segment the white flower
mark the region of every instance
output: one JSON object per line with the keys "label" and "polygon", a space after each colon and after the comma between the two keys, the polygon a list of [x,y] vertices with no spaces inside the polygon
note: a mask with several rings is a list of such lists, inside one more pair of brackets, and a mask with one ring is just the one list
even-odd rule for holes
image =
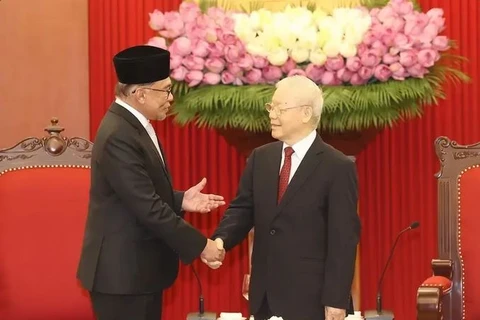
{"label": "white flower", "polygon": [[340,49],[339,51],[342,56],[346,58],[352,57],[356,55],[357,51],[357,48],[355,44],[350,43],[346,42],[342,42],[340,45]]}
{"label": "white flower", "polygon": [[250,24],[250,19],[248,15],[246,14],[236,14],[232,16],[234,17],[235,23],[234,29],[235,33],[239,38],[241,40],[245,43],[248,43],[254,40],[255,36],[255,32],[252,28]]}
{"label": "white flower", "polygon": [[302,35],[298,38],[298,46],[305,49],[312,50],[316,48],[317,48],[317,31],[315,27],[314,26],[310,26],[304,30]]}
{"label": "white flower", "polygon": [[330,40],[323,46],[323,50],[325,53],[327,57],[336,57],[340,52],[341,45],[341,41]]}
{"label": "white flower", "polygon": [[268,61],[273,65],[278,66],[282,66],[288,59],[288,53],[286,49],[282,48],[278,48],[278,49],[272,51],[268,53],[267,58]]}
{"label": "white flower", "polygon": [[311,51],[309,60],[315,65],[319,66],[323,66],[325,63],[327,59],[327,57],[325,53],[320,49],[316,49]]}
{"label": "white flower", "polygon": [[309,50],[298,47],[296,47],[292,49],[291,54],[292,59],[297,63],[301,63],[307,61],[308,57],[309,59],[310,54]]}
{"label": "white flower", "polygon": [[283,318],[282,317],[272,316],[272,317],[268,319],[270,320],[283,320]]}
{"label": "white flower", "polygon": [[357,52],[357,45],[361,43],[365,34],[369,29],[372,22],[369,13],[355,8],[337,8],[333,10],[331,16],[319,8],[312,12],[305,7],[287,5],[284,11],[273,12],[263,8],[248,14],[242,13],[234,14],[235,25],[234,30],[236,34],[245,45],[247,52],[253,55],[257,55],[267,58],[270,63],[277,66],[283,65],[290,57],[297,63],[310,62],[319,66],[324,65],[327,58],[341,55],[346,58],[354,56]]}
{"label": "white flower", "polygon": [[288,30],[284,30],[284,32],[279,34],[278,35],[279,41],[281,46],[288,49],[291,48],[293,48],[296,44],[297,40],[297,36]]}

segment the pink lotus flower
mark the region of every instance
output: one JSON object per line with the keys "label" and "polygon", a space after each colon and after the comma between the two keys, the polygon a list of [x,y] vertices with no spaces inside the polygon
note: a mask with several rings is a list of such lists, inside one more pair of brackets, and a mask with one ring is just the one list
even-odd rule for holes
{"label": "pink lotus flower", "polygon": [[281,67],[282,72],[286,74],[287,74],[292,70],[296,68],[297,66],[296,62],[291,58],[288,58],[288,59]]}
{"label": "pink lotus flower", "polygon": [[243,82],[244,82],[248,84],[257,84],[262,82],[262,71],[258,69],[251,69],[250,71],[246,72],[245,76],[243,78]]}
{"label": "pink lotus flower", "polygon": [[204,58],[209,54],[209,49],[208,51],[209,45],[210,44],[205,41],[200,39],[194,41],[192,46],[193,48],[192,53],[196,56]]}
{"label": "pink lotus flower", "polygon": [[239,67],[247,71],[252,69],[253,67],[253,59],[251,55],[250,54],[246,54],[240,58],[238,64]]}
{"label": "pink lotus flower", "polygon": [[[382,57],[383,56],[388,52],[387,46],[381,41],[376,41],[372,44],[371,49],[378,57]],[[392,42],[390,45],[386,44],[390,47],[393,42],[393,36],[392,38]]]}
{"label": "pink lotus flower", "polygon": [[337,71],[341,69],[345,66],[345,62],[343,57],[342,56],[338,56],[333,58],[328,58],[325,64],[325,66],[326,70],[331,71]]}
{"label": "pink lotus flower", "polygon": [[223,8],[213,7],[211,7],[207,9],[207,16],[208,16],[218,24],[221,25],[224,21],[226,14],[225,10],[221,9]]}
{"label": "pink lotus flower", "polygon": [[306,74],[306,76],[316,83],[319,83],[324,72],[325,72],[325,68],[322,66],[317,66],[312,63],[308,65],[305,70]]}
{"label": "pink lotus flower", "polygon": [[205,66],[210,72],[219,73],[223,71],[225,67],[225,62],[223,59],[219,58],[208,58],[205,62]]}
{"label": "pink lotus flower", "polygon": [[179,7],[179,12],[182,19],[185,23],[191,22],[196,20],[195,19],[201,14],[201,11],[199,7],[196,3],[192,2],[182,1]]}
{"label": "pink lotus flower", "polygon": [[170,67],[171,69],[175,69],[182,65],[183,57],[178,55],[171,54],[170,57]]}
{"label": "pink lotus flower", "polygon": [[406,24],[405,25],[405,34],[408,35],[416,36],[420,34],[426,26],[428,24],[429,18],[426,14],[415,12],[417,13],[413,13],[405,15]]}
{"label": "pink lotus flower", "polygon": [[343,69],[338,70],[336,74],[337,78],[341,80],[342,82],[347,83],[350,81],[354,73],[346,68],[341,68]]}
{"label": "pink lotus flower", "polygon": [[191,40],[185,37],[179,37],[174,40],[168,49],[172,55],[176,55],[184,57],[190,54],[192,50],[192,45]]}
{"label": "pink lotus flower", "polygon": [[362,65],[361,61],[359,57],[356,56],[354,57],[347,58],[346,64],[346,68],[351,71],[353,72],[357,72],[361,67]]}
{"label": "pink lotus flower", "polygon": [[187,56],[183,59],[182,64],[189,70],[198,70],[200,71],[204,69],[205,60],[204,59],[193,55],[188,55],[190,56]]}
{"label": "pink lotus flower", "polygon": [[150,20],[149,21],[149,25],[153,30],[158,31],[164,28],[165,21],[164,14],[158,10],[156,9],[152,12],[154,13],[149,13]]}
{"label": "pink lotus flower", "polygon": [[360,56],[369,49],[367,45],[363,43],[360,43],[357,47],[357,55]]}
{"label": "pink lotus flower", "polygon": [[235,45],[227,45],[226,47],[225,45],[224,52],[226,61],[230,63],[235,63],[239,61],[241,56],[245,53],[243,49],[244,48],[239,47]]}
{"label": "pink lotus flower", "polygon": [[390,66],[390,70],[392,71],[392,78],[396,80],[404,80],[407,75],[408,75],[407,72],[403,66],[398,62],[396,62]]}
{"label": "pink lotus flower", "polygon": [[190,22],[185,24],[185,36],[192,40],[199,39],[206,39],[207,31],[206,29],[197,25],[196,22]]}
{"label": "pink lotus flower", "polygon": [[406,15],[412,12],[413,10],[413,4],[411,1],[399,0],[391,0],[389,5],[391,6],[396,13],[402,16]]}
{"label": "pink lotus flower", "polygon": [[253,65],[255,68],[262,69],[268,65],[268,60],[262,57],[258,56],[253,56]]}
{"label": "pink lotus flower", "polygon": [[393,31],[394,30],[390,28],[386,28],[384,33],[380,36],[380,41],[375,41],[372,45],[373,47],[376,43],[378,48],[379,44],[383,45],[383,47],[385,47],[385,51],[387,51],[387,49],[385,46],[387,46],[389,47],[393,45],[397,32]]}
{"label": "pink lotus flower", "polygon": [[432,42],[432,48],[435,50],[444,51],[448,49],[449,47],[449,42],[447,37],[445,36],[438,36],[434,38]]}
{"label": "pink lotus flower", "polygon": [[214,42],[216,43],[210,43],[208,49],[210,53],[209,52],[209,57],[223,58],[224,56],[224,52],[225,48],[223,43],[219,42]]}
{"label": "pink lotus flower", "polygon": [[322,75],[321,79],[321,83],[324,85],[340,85],[341,83],[341,81],[336,77],[336,73],[332,71],[325,71]]}
{"label": "pink lotus flower", "polygon": [[361,78],[365,80],[369,80],[373,76],[374,72],[374,68],[372,67],[362,66],[358,72],[358,74]]}
{"label": "pink lotus flower", "polygon": [[188,71],[185,67],[181,66],[180,66],[177,68],[173,69],[170,75],[174,80],[179,81],[184,81],[187,73],[188,73]]}
{"label": "pink lotus flower", "polygon": [[388,64],[388,65],[398,61],[400,57],[397,55],[393,55],[389,53],[387,53],[383,56],[382,61],[383,63]]}
{"label": "pink lotus flower", "polygon": [[366,34],[365,34],[362,42],[366,45],[371,45],[374,41],[378,40],[377,35],[378,34],[375,34],[371,31],[367,31]]}
{"label": "pink lotus flower", "polygon": [[428,73],[428,70],[422,66],[418,63],[414,65],[408,68],[407,67],[407,71],[410,75],[411,76],[417,78],[423,78],[426,73]]}
{"label": "pink lotus flower", "polygon": [[409,37],[404,34],[398,33],[394,38],[394,46],[400,50],[406,50],[412,48],[413,45],[410,37]]}
{"label": "pink lotus flower", "polygon": [[242,76],[243,75],[243,71],[241,67],[237,64],[236,63],[232,63],[227,65],[227,69],[234,77],[238,78]]}
{"label": "pink lotus flower", "polygon": [[276,66],[269,65],[262,69],[263,77],[267,82],[275,82],[279,80],[282,76],[282,72],[280,68]]}
{"label": "pink lotus flower", "polygon": [[183,34],[184,30],[184,23],[179,13],[180,12],[176,12],[172,11],[173,12],[166,12],[164,15],[164,22],[165,30],[160,31],[160,35],[163,37],[171,39],[178,37]]}
{"label": "pink lotus flower", "polygon": [[376,66],[374,70],[374,77],[380,81],[383,82],[387,81],[392,75],[392,72],[389,67],[383,64],[379,64],[381,65]]}
{"label": "pink lotus flower", "polygon": [[288,72],[287,77],[290,77],[296,75],[306,76],[306,73],[303,69],[295,68],[296,69],[292,69]]}
{"label": "pink lotus flower", "polygon": [[439,59],[439,55],[438,54],[435,50],[429,49],[423,49],[425,50],[421,50],[418,54],[418,63],[423,67],[428,68],[433,66],[435,62]]}
{"label": "pink lotus flower", "polygon": [[395,33],[402,32],[403,32],[403,30],[405,25],[405,21],[402,17],[394,16],[390,16],[392,17],[388,17],[383,23],[383,24],[387,30],[390,29]]}
{"label": "pink lotus flower", "polygon": [[167,49],[166,41],[164,38],[156,36],[157,37],[153,37],[148,40],[147,45],[153,46],[164,49]]}
{"label": "pink lotus flower", "polygon": [[400,53],[400,57],[399,62],[405,67],[409,67],[413,65],[417,62],[417,57],[418,53],[414,50],[409,50]]}
{"label": "pink lotus flower", "polygon": [[221,80],[223,84],[232,84],[234,82],[235,78],[231,73],[227,71],[223,71],[221,75]]}
{"label": "pink lotus flower", "polygon": [[382,23],[387,21],[392,17],[396,16],[396,14],[391,6],[387,5],[380,10],[376,16],[381,23],[382,21]]}
{"label": "pink lotus flower", "polygon": [[368,82],[366,81],[368,80],[363,79],[358,73],[354,73],[351,78],[350,81],[351,84],[356,86],[357,85],[362,85]]}
{"label": "pink lotus flower", "polygon": [[215,85],[219,84],[221,80],[221,76],[217,73],[215,73],[209,72],[205,74],[203,78],[203,83],[210,85]]}
{"label": "pink lotus flower", "polygon": [[432,23],[438,26],[439,30],[439,31],[443,31],[445,22],[443,9],[439,8],[432,8],[434,9],[430,9],[426,14],[430,19],[430,23]]}
{"label": "pink lotus flower", "polygon": [[[235,45],[238,39],[236,35],[232,32],[221,32],[220,37],[219,35],[219,40],[228,46],[229,45]],[[218,36],[218,33],[217,34]]]}
{"label": "pink lotus flower", "polygon": [[366,66],[367,67],[374,67],[380,63],[381,59],[378,52],[377,52],[373,50],[369,50],[366,52],[360,57],[362,65]]}
{"label": "pink lotus flower", "polygon": [[185,82],[189,85],[187,86],[192,87],[196,86],[202,82],[203,78],[203,74],[202,72],[197,70],[192,70],[194,71],[189,71],[185,76]]}

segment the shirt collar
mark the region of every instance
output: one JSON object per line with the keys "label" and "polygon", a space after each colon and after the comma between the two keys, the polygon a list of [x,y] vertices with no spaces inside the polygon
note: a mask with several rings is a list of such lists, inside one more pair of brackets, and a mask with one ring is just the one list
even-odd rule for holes
{"label": "shirt collar", "polygon": [[[306,154],[313,143],[317,134],[315,129],[311,133],[304,138],[293,145],[291,146],[299,159],[302,160]],[[283,143],[283,150],[289,146],[285,143]]]}
{"label": "shirt collar", "polygon": [[121,106],[128,110],[130,112],[137,118],[144,128],[146,128],[149,123],[149,120],[142,114],[139,111],[132,107],[124,101],[117,97],[116,98],[115,103],[116,103]]}

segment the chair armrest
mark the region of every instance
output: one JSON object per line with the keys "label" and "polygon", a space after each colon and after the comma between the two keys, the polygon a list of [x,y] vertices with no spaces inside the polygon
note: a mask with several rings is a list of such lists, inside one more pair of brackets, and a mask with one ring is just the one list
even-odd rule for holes
{"label": "chair armrest", "polygon": [[417,290],[417,320],[443,320],[442,309],[442,298],[447,295],[452,291],[452,283],[451,279],[452,273],[452,269],[453,263],[449,260],[442,260],[434,259],[432,262],[432,268],[434,275],[426,279]]}

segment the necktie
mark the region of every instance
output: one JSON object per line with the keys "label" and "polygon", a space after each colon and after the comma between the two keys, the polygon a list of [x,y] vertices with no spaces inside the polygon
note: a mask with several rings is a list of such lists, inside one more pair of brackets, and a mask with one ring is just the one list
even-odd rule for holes
{"label": "necktie", "polygon": [[291,168],[291,157],[294,152],[293,148],[287,146],[284,150],[285,157],[283,166],[282,167],[280,174],[278,190],[278,198],[277,203],[280,203],[281,199],[283,196],[287,188],[289,181],[290,174]]}
{"label": "necktie", "polygon": [[164,164],[163,156],[159,146],[158,140],[154,129],[151,123],[149,122],[145,128],[156,148],[162,160],[162,164]]}

